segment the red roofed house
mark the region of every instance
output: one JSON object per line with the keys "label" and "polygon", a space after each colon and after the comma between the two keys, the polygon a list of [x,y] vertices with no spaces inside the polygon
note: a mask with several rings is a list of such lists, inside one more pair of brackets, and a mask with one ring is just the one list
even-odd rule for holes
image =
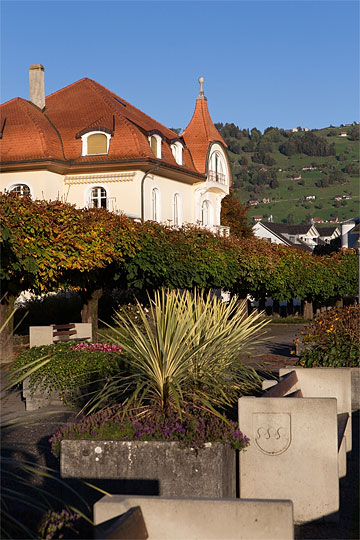
{"label": "red roofed house", "polygon": [[199,79],[200,91],[190,123],[181,135],[167,128],[95,81],[84,78],[46,97],[43,65],[32,65],[30,69],[30,100],[15,98],[1,106],[0,157],[1,169],[0,190],[28,193],[35,199],[60,200],[72,203],[79,207],[107,207],[110,211],[121,212],[133,218],[166,222],[178,227],[185,223],[198,223],[214,231],[224,231],[220,224],[221,201],[229,191],[231,175],[226,149],[226,144],[212,122],[203,89],[203,78]]}

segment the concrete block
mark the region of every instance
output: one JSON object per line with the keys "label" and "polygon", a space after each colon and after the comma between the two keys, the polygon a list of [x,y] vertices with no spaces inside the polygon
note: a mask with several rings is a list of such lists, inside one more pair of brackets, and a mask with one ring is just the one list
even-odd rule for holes
{"label": "concrete block", "polygon": [[274,501],[227,499],[163,497],[145,497],[116,495],[111,497],[105,496],[94,505],[94,521],[96,525],[127,512],[134,507],[139,506],[142,512],[150,540],[268,540],[293,539],[293,517],[291,501]]}
{"label": "concrete block", "polygon": [[295,522],[307,522],[336,513],[339,507],[338,448],[337,417],[336,398],[266,398],[244,397],[239,399],[239,424],[243,432],[250,436],[250,447],[239,454],[240,486],[240,497],[250,499],[254,498],[269,499],[289,499],[293,501]]}
{"label": "concrete block", "polygon": [[90,323],[75,323],[75,325],[76,335],[72,336],[72,339],[78,339],[90,341],[92,340],[92,324]]}
{"label": "concrete block", "polygon": [[349,421],[346,430],[346,448],[347,452],[351,451],[352,445],[352,434],[351,415],[352,411],[351,400],[351,370],[348,368],[307,368],[298,367],[294,368],[281,368],[279,371],[280,378],[291,371],[296,371],[298,382],[293,390],[301,389],[303,397],[336,398],[337,402],[337,410],[338,414],[347,413],[349,416]]}
{"label": "concrete block", "polygon": [[230,446],[219,443],[207,443],[206,447],[198,451],[188,448],[183,448],[178,441],[134,441],[81,439],[83,440],[63,440],[61,444],[60,463],[61,477],[66,478],[77,478],[102,481],[96,484],[111,493],[128,493],[142,495],[230,497],[236,497],[236,453]]}
{"label": "concrete block", "polygon": [[29,344],[30,348],[37,346],[47,345],[51,345],[53,342],[53,330],[51,326],[31,326],[29,330],[30,341]]}
{"label": "concrete block", "polygon": [[272,387],[275,386],[279,382],[276,380],[270,380],[266,379],[262,381],[262,389],[263,391],[267,390]]}
{"label": "concrete block", "polygon": [[22,384],[22,395],[25,400],[25,407],[26,411],[32,411],[47,407],[64,407],[64,402],[56,391],[46,392],[41,391],[39,387],[33,392],[30,391],[29,384],[29,379],[25,378]]}

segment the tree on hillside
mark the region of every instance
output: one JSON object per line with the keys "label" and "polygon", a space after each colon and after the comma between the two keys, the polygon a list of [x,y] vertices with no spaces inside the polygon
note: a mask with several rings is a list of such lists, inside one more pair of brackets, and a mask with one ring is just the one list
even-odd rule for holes
{"label": "tree on hillside", "polygon": [[235,189],[230,189],[230,193],[222,200],[221,213],[221,223],[226,226],[230,226],[230,233],[238,238],[247,238],[253,236],[252,229],[248,222],[248,209],[236,196]]}

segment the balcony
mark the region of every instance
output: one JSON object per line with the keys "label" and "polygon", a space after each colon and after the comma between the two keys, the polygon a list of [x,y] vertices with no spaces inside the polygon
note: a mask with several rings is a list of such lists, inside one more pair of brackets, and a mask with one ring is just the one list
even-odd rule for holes
{"label": "balcony", "polygon": [[220,183],[225,185],[226,183],[226,178],[225,174],[215,171],[210,170],[208,173],[208,180],[211,181]]}

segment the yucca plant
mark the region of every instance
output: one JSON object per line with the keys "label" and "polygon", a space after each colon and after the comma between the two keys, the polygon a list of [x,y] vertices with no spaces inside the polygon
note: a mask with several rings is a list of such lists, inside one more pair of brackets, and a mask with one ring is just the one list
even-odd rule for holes
{"label": "yucca plant", "polygon": [[101,396],[97,395],[97,404],[108,401],[111,396],[116,396],[122,400],[126,395],[128,404],[135,402],[164,410],[169,407],[176,407],[180,412],[186,402],[201,405],[214,411],[229,405],[239,396],[258,386],[261,381],[253,368],[243,365],[241,358],[250,350],[252,345],[261,340],[262,330],[267,323],[259,314],[246,315],[246,302],[238,302],[235,297],[227,304],[220,301],[209,293],[169,291],[156,291],[150,303],[150,314],[138,303],[139,320],[140,324],[119,312],[115,314],[112,328],[114,339],[123,349],[129,359],[129,374],[113,380],[106,385]]}

